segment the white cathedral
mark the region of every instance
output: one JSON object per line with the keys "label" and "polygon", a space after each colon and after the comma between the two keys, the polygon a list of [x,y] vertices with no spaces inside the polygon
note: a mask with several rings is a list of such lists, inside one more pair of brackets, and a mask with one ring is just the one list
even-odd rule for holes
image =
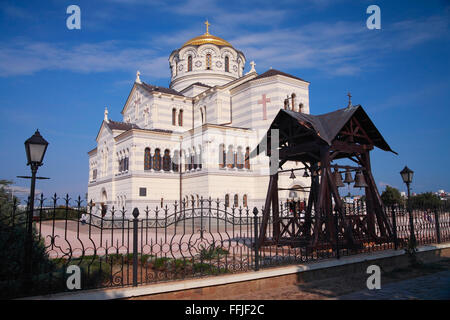
{"label": "white cathedral", "polygon": [[[249,159],[248,155],[262,139],[280,108],[309,113],[309,82],[292,75],[273,69],[257,74],[253,60],[250,71],[244,74],[246,59],[243,53],[224,40],[209,33],[209,23],[205,22],[207,32],[188,41],[170,54],[171,83],[168,88],[148,84],[141,80],[139,71],[122,111],[123,121],[109,120],[107,108],[96,139],[97,146],[89,152],[89,168],[88,201],[92,200],[98,210],[113,207],[127,210],[128,215],[136,206],[142,213],[146,206],[152,209],[159,207],[172,206],[175,202],[186,201],[186,207],[197,206],[201,197],[218,199],[227,207],[260,207],[264,204],[269,180],[269,158],[263,154]],[[309,185],[309,179],[300,176],[293,178],[287,173],[279,176],[279,186],[288,189],[293,187],[300,189]],[[307,192],[286,190],[279,193],[281,199],[307,199]]]}

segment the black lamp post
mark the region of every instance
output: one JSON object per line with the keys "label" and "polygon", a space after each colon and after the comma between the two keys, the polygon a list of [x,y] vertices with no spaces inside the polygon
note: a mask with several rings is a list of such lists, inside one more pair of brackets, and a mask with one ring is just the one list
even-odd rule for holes
{"label": "black lamp post", "polygon": [[412,183],[413,177],[414,172],[406,166],[405,167],[400,173],[403,181],[407,186],[408,197],[407,202],[408,211],[409,215],[410,231],[410,240],[412,245],[415,246],[416,240],[414,228],[413,216],[412,215],[410,203],[410,184]]}
{"label": "black lamp post", "polygon": [[29,290],[31,285],[31,277],[32,261],[31,257],[32,253],[32,227],[34,208],[36,174],[39,166],[41,166],[48,144],[48,143],[40,134],[37,129],[34,135],[25,141],[25,146],[27,158],[27,163],[31,168],[32,175],[31,180],[29,210],[27,217],[27,232],[25,254],[25,285],[27,290]]}

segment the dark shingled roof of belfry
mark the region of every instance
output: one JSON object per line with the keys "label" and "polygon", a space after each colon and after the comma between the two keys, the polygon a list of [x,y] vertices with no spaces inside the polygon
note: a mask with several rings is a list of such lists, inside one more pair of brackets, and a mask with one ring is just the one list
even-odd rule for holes
{"label": "dark shingled roof of belfry", "polygon": [[[273,129],[278,128],[280,124],[285,123],[290,119],[294,119],[298,126],[300,126],[313,129],[316,136],[329,145],[331,145],[333,141],[342,129],[353,116],[357,118],[359,123],[363,126],[375,146],[385,151],[389,151],[398,154],[390,148],[390,147],[364,110],[361,105],[352,106],[327,113],[319,115],[313,115],[281,109],[273,121],[267,132]],[[252,152],[252,157],[260,153],[265,150],[265,146],[270,144],[270,142],[262,143],[267,137],[267,133],[264,138]]]}
{"label": "dark shingled roof of belfry", "polygon": [[168,94],[176,95],[180,96],[184,96],[183,94],[173,89],[164,87],[151,85],[143,82],[142,81],[141,85],[143,88],[150,92],[160,92]]}

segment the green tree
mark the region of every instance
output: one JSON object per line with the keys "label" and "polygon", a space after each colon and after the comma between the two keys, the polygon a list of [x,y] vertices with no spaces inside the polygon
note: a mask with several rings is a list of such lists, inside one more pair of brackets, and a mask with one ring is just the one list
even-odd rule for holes
{"label": "green tree", "polygon": [[11,213],[13,206],[13,202],[15,197],[13,197],[11,193],[7,188],[7,187],[13,183],[12,181],[8,180],[0,179],[0,218],[5,216],[9,216]]}
{"label": "green tree", "polygon": [[[11,218],[13,217],[14,199],[18,202],[12,195],[7,187],[12,184],[12,181],[0,179],[0,299],[9,298],[24,295],[21,291],[21,283],[24,272],[24,266],[23,262],[24,256],[25,240],[26,228],[25,223],[26,213],[16,208],[14,219],[14,224]],[[43,240],[38,241],[36,236],[37,232],[33,229],[34,236],[32,246],[31,259],[35,269],[44,270],[51,270],[55,267],[46,253]],[[39,288],[38,283],[34,283],[35,288]],[[39,276],[35,272],[34,277]]]}
{"label": "green tree", "polygon": [[442,205],[443,204],[439,197],[431,192],[428,192],[420,194],[411,197],[411,208],[414,209],[434,209]]}
{"label": "green tree", "polygon": [[384,205],[388,206],[395,205],[395,204],[402,205],[404,204],[404,200],[400,193],[400,191],[394,187],[386,186],[386,187],[382,194],[381,193],[381,198],[384,204]]}

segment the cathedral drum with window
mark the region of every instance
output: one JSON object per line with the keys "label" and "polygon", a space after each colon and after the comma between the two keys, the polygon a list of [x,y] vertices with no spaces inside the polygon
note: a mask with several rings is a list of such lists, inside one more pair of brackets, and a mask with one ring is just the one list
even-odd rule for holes
{"label": "cathedral drum with window", "polygon": [[[244,74],[246,60],[245,55],[225,40],[209,33],[209,22],[205,22],[207,32],[188,41],[170,54],[171,82],[169,88],[150,84],[141,80],[139,72],[122,109],[122,121],[114,121],[109,118],[107,108],[96,139],[96,147],[88,153],[89,165],[88,201],[92,200],[96,209],[111,214],[111,209],[125,210],[128,217],[135,206],[140,209],[172,206],[175,202],[186,201],[187,206],[198,205],[202,198],[220,199],[221,206],[236,207],[263,206],[269,179],[269,168],[268,159],[262,155],[250,159],[250,154],[267,130],[280,109],[286,109],[309,114],[309,82],[295,76],[271,68],[259,75],[252,60],[250,70]],[[297,191],[280,195],[280,199],[294,198],[302,200],[307,198],[307,192],[301,189],[309,184],[308,178],[300,177],[293,180],[281,175],[279,185],[288,188],[295,186]]]}

